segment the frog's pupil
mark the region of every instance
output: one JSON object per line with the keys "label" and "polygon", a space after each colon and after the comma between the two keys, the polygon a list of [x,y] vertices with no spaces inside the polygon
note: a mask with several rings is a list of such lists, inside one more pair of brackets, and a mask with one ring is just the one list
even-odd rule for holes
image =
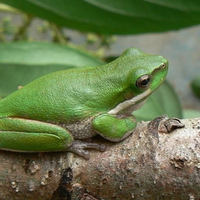
{"label": "frog's pupil", "polygon": [[141,85],[145,86],[146,84],[147,86],[150,80],[150,78],[148,78],[146,79],[142,81],[141,80]]}
{"label": "frog's pupil", "polygon": [[144,75],[142,76],[137,80],[136,84],[139,89],[147,89],[147,87],[149,87],[151,79],[152,78],[148,75]]}

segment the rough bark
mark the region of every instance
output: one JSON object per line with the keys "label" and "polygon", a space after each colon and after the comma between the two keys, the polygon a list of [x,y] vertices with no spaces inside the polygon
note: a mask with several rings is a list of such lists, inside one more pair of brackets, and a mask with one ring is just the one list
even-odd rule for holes
{"label": "rough bark", "polygon": [[178,125],[173,126],[167,131],[171,133],[164,133],[167,126],[162,124],[163,120],[157,119],[150,123],[139,123],[137,128],[131,136],[119,143],[112,143],[104,140],[100,142],[104,142],[109,148],[104,152],[91,151],[90,159],[86,160],[72,153],[61,152],[55,153],[17,153],[0,151],[0,199],[18,199],[57,200],[71,199],[74,200],[93,200],[97,199],[112,200],[146,199],[151,200],[159,199],[166,200],[173,199],[177,200],[200,199],[200,118],[193,119],[181,120],[185,127],[177,129]]}

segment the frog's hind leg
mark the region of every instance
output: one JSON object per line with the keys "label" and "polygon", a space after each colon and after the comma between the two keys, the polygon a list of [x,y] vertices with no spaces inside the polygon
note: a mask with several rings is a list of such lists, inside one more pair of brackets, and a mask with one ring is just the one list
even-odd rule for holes
{"label": "frog's hind leg", "polygon": [[71,133],[67,130],[59,126],[52,124],[38,121],[34,120],[15,118],[0,118],[0,149],[11,151],[22,152],[39,152],[62,151],[70,151],[75,153],[85,158],[85,159],[89,159],[89,152],[85,149],[95,149],[99,151],[105,151],[105,145],[98,144],[94,143],[90,143],[85,141],[73,140]]}
{"label": "frog's hind leg", "polygon": [[15,118],[0,118],[0,149],[3,149],[11,151],[37,152],[59,151],[66,150],[68,146],[72,145],[73,138],[69,132],[65,129],[56,125],[51,124],[34,120]]}

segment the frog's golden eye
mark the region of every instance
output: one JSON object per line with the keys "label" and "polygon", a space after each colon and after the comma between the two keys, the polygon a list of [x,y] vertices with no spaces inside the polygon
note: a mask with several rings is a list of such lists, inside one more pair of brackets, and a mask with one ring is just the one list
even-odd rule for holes
{"label": "frog's golden eye", "polygon": [[141,76],[141,77],[137,79],[136,84],[137,88],[140,89],[147,89],[149,87],[151,80],[151,76],[149,75],[145,75]]}

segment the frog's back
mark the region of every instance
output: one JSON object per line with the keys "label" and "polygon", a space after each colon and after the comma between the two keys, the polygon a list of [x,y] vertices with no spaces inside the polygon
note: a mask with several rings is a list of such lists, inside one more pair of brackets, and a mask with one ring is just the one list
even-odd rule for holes
{"label": "frog's back", "polygon": [[[70,110],[75,104],[77,100],[73,98],[73,87],[77,87],[76,83],[77,79],[77,72],[76,74],[77,69],[73,69],[71,70],[67,70],[55,72],[44,76],[39,78],[23,87],[15,92],[11,94],[4,99],[0,101],[0,116],[2,117],[6,116],[17,117],[22,117],[26,118],[46,120],[47,119],[55,119],[55,115],[59,119],[63,117],[68,118],[67,114],[66,114],[65,110]],[[84,79],[84,77],[81,78]],[[70,118],[70,112],[69,115]]]}
{"label": "frog's back", "polygon": [[[97,93],[93,87],[95,79],[93,75],[98,76],[98,73],[95,73],[93,68],[85,67],[87,68],[79,68],[55,72],[42,77],[32,82],[8,96],[4,99],[0,101],[0,117],[21,117],[31,119],[35,119],[43,121],[67,121],[72,119],[80,119],[88,116],[88,117],[93,115],[97,112],[101,112],[101,109],[110,109],[106,102],[100,101],[105,105],[100,105],[99,102],[100,97],[97,95],[102,95],[103,92],[106,93],[105,88],[104,90],[105,85],[102,80],[102,87],[98,87],[98,91]],[[98,105],[100,110],[94,110],[98,109]],[[95,80],[98,80],[97,76]],[[92,108],[90,107],[95,106]]]}

